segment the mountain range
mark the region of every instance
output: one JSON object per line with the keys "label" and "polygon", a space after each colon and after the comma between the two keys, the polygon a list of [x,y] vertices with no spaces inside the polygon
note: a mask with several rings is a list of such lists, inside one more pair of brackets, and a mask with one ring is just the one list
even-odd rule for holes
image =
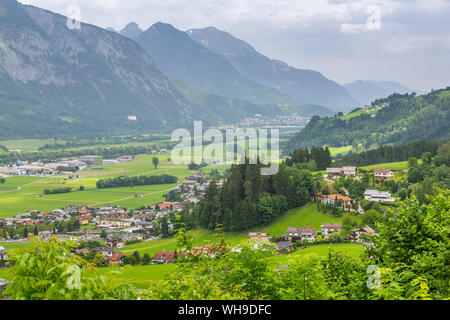
{"label": "mountain range", "polygon": [[80,29],[68,28],[66,17],[37,7],[21,4],[14,0],[0,0],[0,137],[7,138],[32,137],[45,137],[59,135],[109,135],[135,132],[168,130],[182,126],[191,128],[193,120],[203,120],[207,125],[230,124],[257,113],[267,117],[297,113],[306,116],[332,116],[338,111],[347,111],[359,104],[344,87],[314,71],[296,69],[280,61],[272,60],[256,51],[251,45],[225,32],[212,28],[181,31],[169,24],[158,22],[143,32],[136,23],[131,23],[121,30],[105,29],[81,22]]}

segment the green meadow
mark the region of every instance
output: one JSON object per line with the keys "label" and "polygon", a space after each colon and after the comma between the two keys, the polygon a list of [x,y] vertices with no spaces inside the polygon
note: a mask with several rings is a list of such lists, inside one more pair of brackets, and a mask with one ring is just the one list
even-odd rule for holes
{"label": "green meadow", "polygon": [[[79,179],[73,180],[66,176],[48,177],[44,178],[38,177],[12,177],[6,178],[6,182],[0,185],[0,217],[6,217],[32,210],[48,211],[60,208],[70,204],[88,205],[97,206],[109,204],[114,205],[119,205],[126,208],[133,209],[153,204],[164,200],[163,196],[178,185],[177,184],[155,185],[105,189],[96,189],[96,182],[100,179],[116,177],[122,175],[132,176],[169,174],[177,177],[181,180],[195,172],[188,170],[187,165],[177,165],[170,161],[170,154],[163,155],[146,155],[138,156],[135,160],[118,164],[99,166],[78,172]],[[55,189],[61,187],[69,187],[73,189],[72,193],[45,195],[44,189]],[[160,162],[156,170],[152,162],[153,157],[157,157]],[[85,186],[85,191],[78,191],[80,186]],[[136,194],[142,194],[144,198],[136,198]]]}

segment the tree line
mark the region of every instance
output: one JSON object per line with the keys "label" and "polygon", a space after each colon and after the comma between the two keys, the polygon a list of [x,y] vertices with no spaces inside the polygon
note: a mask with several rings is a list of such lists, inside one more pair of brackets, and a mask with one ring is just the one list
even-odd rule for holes
{"label": "tree line", "polygon": [[315,147],[313,146],[310,151],[308,148],[300,149],[295,150],[291,155],[285,162],[287,165],[292,167],[295,164],[306,164],[305,168],[311,170],[311,171],[324,170],[332,165],[332,160],[330,152],[328,147],[322,148]]}
{"label": "tree line", "polygon": [[307,203],[316,189],[313,177],[310,171],[291,167],[281,163],[279,171],[275,176],[265,176],[261,175],[262,164],[249,164],[247,160],[245,164],[233,165],[226,181],[221,188],[213,181],[206,190],[206,194],[200,203],[198,212],[195,218],[199,226],[209,229],[214,229],[218,224],[223,226],[225,231],[242,231],[261,224],[268,224],[277,216],[292,208],[301,206]]}
{"label": "tree line", "polygon": [[365,166],[382,163],[405,161],[413,157],[420,158],[424,153],[429,152],[434,157],[437,153],[438,148],[442,145],[442,142],[434,141],[418,141],[404,145],[394,146],[389,145],[380,147],[376,149],[367,151],[361,153],[355,154],[350,153],[334,162],[336,166],[343,166],[347,165],[354,166]]}
{"label": "tree line", "polygon": [[129,187],[147,185],[169,184],[178,183],[178,178],[174,176],[167,175],[166,173],[162,175],[144,176],[145,175],[131,177],[127,176],[122,176],[115,178],[102,179],[97,181],[96,185],[98,189],[114,188],[119,187]]}

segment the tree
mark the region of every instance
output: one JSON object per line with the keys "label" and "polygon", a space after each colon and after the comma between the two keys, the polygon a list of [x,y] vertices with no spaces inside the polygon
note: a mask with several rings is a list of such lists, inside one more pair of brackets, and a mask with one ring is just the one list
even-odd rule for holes
{"label": "tree", "polygon": [[373,291],[374,299],[424,299],[428,298],[441,299],[450,297],[450,288],[449,284],[450,272],[448,265],[448,252],[450,252],[450,244],[449,233],[450,221],[448,217],[450,210],[450,190],[435,189],[435,195],[427,197],[427,203],[420,203],[415,198],[402,202],[396,209],[387,209],[388,220],[378,224],[377,232],[380,236],[371,238],[373,245],[366,249],[366,254],[367,263],[371,265],[378,265],[381,269],[381,289]]}
{"label": "tree", "polygon": [[102,230],[100,234],[100,236],[102,239],[106,239],[108,237],[108,233],[104,230]]}
{"label": "tree", "polygon": [[4,184],[6,181],[6,179],[4,178],[0,178],[0,184]]}
{"label": "tree", "polygon": [[33,234],[36,236],[39,234],[38,229],[36,224],[35,223]]}
{"label": "tree", "polygon": [[105,265],[107,261],[106,262],[106,257],[102,254],[100,253],[96,253],[93,259],[93,261],[95,265],[100,267]]}
{"label": "tree", "polygon": [[79,190],[80,191],[85,191],[85,187],[82,185],[80,185]]}
{"label": "tree", "polygon": [[407,165],[408,169],[414,168],[418,166],[418,160],[416,158],[412,157],[408,159]]}
{"label": "tree", "polygon": [[28,238],[28,230],[26,226],[23,231],[23,236],[24,238]]}
{"label": "tree", "polygon": [[146,265],[150,264],[152,260],[148,253],[145,253],[142,259],[142,263],[145,265]]}
{"label": "tree", "polygon": [[155,171],[156,170],[158,165],[159,165],[159,159],[157,157],[153,157],[152,162],[155,167]]}

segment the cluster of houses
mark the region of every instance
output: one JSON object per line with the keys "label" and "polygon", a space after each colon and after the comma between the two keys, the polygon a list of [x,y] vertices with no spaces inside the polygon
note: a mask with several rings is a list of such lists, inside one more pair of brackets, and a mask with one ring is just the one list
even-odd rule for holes
{"label": "cluster of houses", "polygon": [[[328,179],[336,180],[337,179],[342,176],[348,177],[351,176],[357,176],[357,167],[353,166],[343,166],[345,167],[337,168],[327,168],[326,171]],[[385,169],[381,169],[375,168],[377,169],[373,169],[373,174],[375,179],[381,179],[386,180],[391,178],[395,176],[393,170]]]}
{"label": "cluster of houses", "polygon": [[343,166],[345,167],[337,168],[327,168],[326,171],[328,178],[334,180],[342,176],[346,176],[347,177],[352,176],[356,176],[357,174],[357,167],[353,166]]}
{"label": "cluster of houses", "polygon": [[[295,244],[299,241],[301,242],[306,241],[310,243],[315,242],[318,235],[320,235],[326,240],[331,234],[340,232],[342,229],[342,224],[336,223],[324,223],[321,227],[321,231],[317,231],[315,227],[288,227],[286,234],[276,239],[274,249],[278,251],[279,254],[286,254],[290,253],[294,250]],[[363,235],[376,235],[375,230],[368,226],[353,230],[350,232],[350,236],[343,237],[343,240],[349,241],[355,243],[365,243],[367,238]],[[251,239],[256,239],[263,242],[269,242],[270,238],[268,233],[264,232],[250,232],[247,237]]]}
{"label": "cluster of houses", "polygon": [[49,163],[37,162],[33,162],[33,163],[17,161],[15,165],[9,166],[0,167],[0,175],[5,176],[37,176],[44,177],[49,176],[60,175],[65,173],[64,169],[77,167],[81,170],[87,168],[88,164],[84,161],[79,159],[68,159],[66,160],[61,160],[57,162]]}

